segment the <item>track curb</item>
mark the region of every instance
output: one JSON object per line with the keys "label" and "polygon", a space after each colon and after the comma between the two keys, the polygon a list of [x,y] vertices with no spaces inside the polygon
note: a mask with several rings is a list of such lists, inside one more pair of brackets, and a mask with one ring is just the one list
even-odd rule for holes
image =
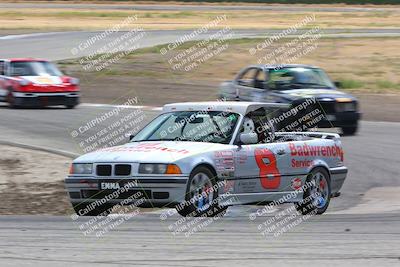
{"label": "track curb", "polygon": [[0,145],[5,145],[12,146],[20,148],[33,150],[38,151],[45,152],[62,156],[74,159],[79,156],[81,156],[79,154],[70,152],[63,150],[49,148],[45,147],[30,145],[25,144],[16,142],[1,140],[0,141]]}

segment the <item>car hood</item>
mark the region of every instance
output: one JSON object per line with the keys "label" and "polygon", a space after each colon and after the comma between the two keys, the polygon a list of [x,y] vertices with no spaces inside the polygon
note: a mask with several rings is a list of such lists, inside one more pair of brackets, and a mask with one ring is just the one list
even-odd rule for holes
{"label": "car hood", "polygon": [[61,77],[57,76],[19,76],[20,78],[28,81],[34,84],[43,85],[59,85],[63,83]]}
{"label": "car hood", "polygon": [[194,142],[156,141],[151,141],[149,142],[133,142],[118,146],[101,149],[81,156],[74,160],[75,163],[97,163],[127,162],[150,163],[171,163],[186,157],[189,157],[194,155],[225,148],[228,145],[200,142]]}
{"label": "car hood", "polygon": [[332,89],[294,89],[292,90],[283,90],[279,92],[283,94],[294,100],[294,99],[307,98],[311,98],[311,97],[320,99],[327,98],[335,99],[338,98],[348,98],[353,100],[357,99],[356,98],[349,94],[345,93],[344,92]]}

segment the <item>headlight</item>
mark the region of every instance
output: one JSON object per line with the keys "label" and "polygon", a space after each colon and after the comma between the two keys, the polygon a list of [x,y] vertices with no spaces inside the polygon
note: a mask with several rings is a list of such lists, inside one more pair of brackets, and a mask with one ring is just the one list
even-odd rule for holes
{"label": "headlight", "polygon": [[92,168],[93,164],[85,163],[73,163],[71,167],[70,174],[91,174],[92,172]]}
{"label": "headlight", "polygon": [[19,84],[22,86],[26,86],[30,84],[30,81],[23,79],[19,81]]}
{"label": "headlight", "polygon": [[337,102],[336,105],[336,111],[339,112],[345,112],[356,111],[356,103],[354,102]]}
{"label": "headlight", "polygon": [[71,84],[74,85],[78,85],[79,83],[79,79],[77,78],[71,78],[70,81]]}
{"label": "headlight", "polygon": [[180,169],[177,165],[173,164],[149,164],[145,163],[147,164],[140,164],[139,167],[139,173],[146,174],[181,174],[181,170]]}

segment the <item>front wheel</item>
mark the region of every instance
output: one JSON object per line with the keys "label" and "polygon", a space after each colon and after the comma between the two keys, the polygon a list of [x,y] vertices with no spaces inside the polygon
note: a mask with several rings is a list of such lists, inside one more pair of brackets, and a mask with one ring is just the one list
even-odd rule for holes
{"label": "front wheel", "polygon": [[75,105],[66,105],[66,108],[69,109],[73,109],[77,106]]}
{"label": "front wheel", "polygon": [[15,103],[15,101],[16,103],[15,98],[12,92],[14,91],[10,88],[9,87],[8,92],[6,99],[9,105],[9,108],[12,108],[15,109],[20,107]]}
{"label": "front wheel", "polygon": [[340,128],[342,129],[343,136],[344,135],[355,135],[358,129],[358,126],[356,125],[354,126],[348,126]]}
{"label": "front wheel", "polygon": [[295,205],[298,212],[304,215],[313,213],[316,214],[322,214],[325,212],[329,205],[331,197],[331,190],[329,173],[323,168],[320,167],[316,168],[308,175],[305,186],[306,188],[303,195],[303,200]]}
{"label": "front wheel", "polygon": [[177,212],[184,217],[191,216],[195,217],[202,216],[212,217],[217,216],[223,216],[227,208],[228,207],[223,207],[218,204],[218,189],[214,189],[215,182],[216,178],[213,174],[209,168],[202,166],[195,168],[189,178],[187,186],[186,193],[185,202],[178,205],[176,207]]}

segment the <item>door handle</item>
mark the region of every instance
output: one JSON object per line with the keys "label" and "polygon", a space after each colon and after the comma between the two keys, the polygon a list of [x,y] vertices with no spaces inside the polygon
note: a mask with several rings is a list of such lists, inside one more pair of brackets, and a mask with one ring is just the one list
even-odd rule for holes
{"label": "door handle", "polygon": [[279,150],[278,152],[277,150],[277,155],[285,155],[286,154],[285,150]]}

